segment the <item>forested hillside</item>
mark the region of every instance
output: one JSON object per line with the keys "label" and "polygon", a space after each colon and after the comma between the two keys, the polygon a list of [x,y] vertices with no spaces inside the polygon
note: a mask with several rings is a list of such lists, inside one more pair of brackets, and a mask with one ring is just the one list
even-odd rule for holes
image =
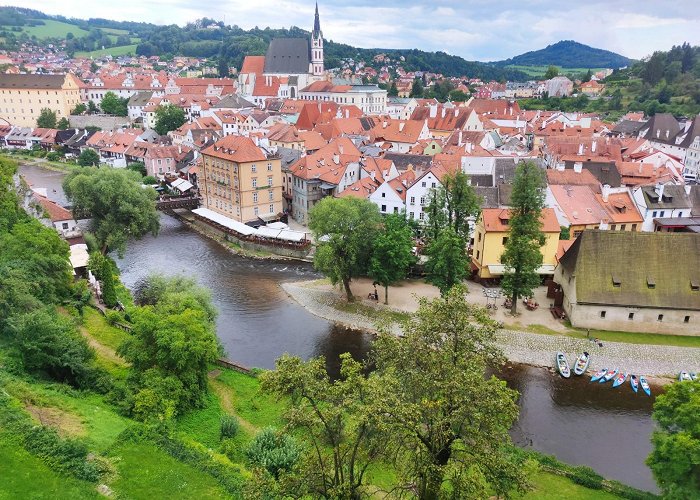
{"label": "forested hillside", "polygon": [[548,46],[540,50],[527,52],[509,59],[493,63],[498,66],[519,65],[537,66],[544,65],[553,65],[565,68],[619,68],[629,65],[632,61],[626,57],[613,52],[596,48],[570,40],[564,40]]}

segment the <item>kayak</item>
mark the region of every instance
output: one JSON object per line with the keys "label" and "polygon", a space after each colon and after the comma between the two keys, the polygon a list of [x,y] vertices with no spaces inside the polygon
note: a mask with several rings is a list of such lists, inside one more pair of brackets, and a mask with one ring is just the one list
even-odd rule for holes
{"label": "kayak", "polygon": [[608,370],[607,368],[603,368],[599,370],[591,377],[591,382],[594,382],[600,380],[604,377]]}
{"label": "kayak", "polygon": [[678,380],[681,382],[686,381],[690,381],[692,380],[690,374],[686,371],[681,371],[679,375]]}
{"label": "kayak", "polygon": [[579,356],[575,364],[574,369],[574,374],[579,376],[583,374],[587,369],[590,363],[590,357],[589,353],[585,352]]}
{"label": "kayak", "polygon": [[618,375],[615,379],[613,383],[613,388],[617,387],[623,384],[625,381],[627,377],[627,373],[623,372]]}
{"label": "kayak", "polygon": [[632,389],[636,394],[638,391],[639,382],[636,376],[637,375],[632,374],[630,377],[630,382]]}
{"label": "kayak", "polygon": [[609,381],[617,376],[619,372],[619,368],[617,368],[613,370],[609,370],[599,381],[599,383],[605,383]]}
{"label": "kayak", "polygon": [[568,362],[565,355],[561,352],[557,352],[556,357],[556,367],[562,377],[566,378],[570,378],[570,370]]}
{"label": "kayak", "polygon": [[640,376],[639,378],[639,382],[641,386],[645,393],[649,396],[651,396],[651,391],[648,382],[644,376]]}
{"label": "kayak", "polygon": [[692,381],[698,380],[697,379],[698,377],[696,372],[690,372],[690,376]]}

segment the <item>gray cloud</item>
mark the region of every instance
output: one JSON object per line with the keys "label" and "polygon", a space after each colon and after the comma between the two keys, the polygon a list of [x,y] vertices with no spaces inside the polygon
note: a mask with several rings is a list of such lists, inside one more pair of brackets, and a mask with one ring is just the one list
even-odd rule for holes
{"label": "gray cloud", "polygon": [[[539,49],[563,39],[571,39],[596,47],[614,51],[633,58],[648,56],[655,50],[666,50],[685,41],[700,45],[700,11],[697,7],[697,0],[677,0],[673,3],[648,0],[589,0],[585,2],[545,0],[503,0],[497,3],[465,1],[439,0],[432,2],[387,0],[382,2],[359,0],[348,2],[337,0],[321,0],[319,7],[324,35],[327,39],[363,47],[400,48],[417,48],[425,50],[440,50],[470,59],[487,61],[508,58],[527,51]],[[160,24],[183,24],[205,16],[243,27],[288,27],[294,25],[308,29],[312,27],[314,3],[310,1],[266,0],[150,0],[145,2],[138,0],[105,1],[63,0],[60,4],[54,0],[33,0],[32,7],[48,13],[80,17],[100,17],[119,20],[145,21]]]}

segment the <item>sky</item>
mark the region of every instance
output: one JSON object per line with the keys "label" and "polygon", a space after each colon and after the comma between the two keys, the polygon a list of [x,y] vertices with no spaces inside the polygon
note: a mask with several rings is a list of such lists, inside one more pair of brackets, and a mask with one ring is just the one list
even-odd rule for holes
{"label": "sky", "polygon": [[[560,40],[573,40],[595,47],[613,51],[638,60],[657,50],[666,50],[685,41],[700,46],[700,15],[699,0],[564,0],[503,0],[496,2],[461,0],[433,0],[429,2],[414,0],[322,0],[318,3],[324,39],[366,48],[416,48],[429,51],[441,50],[470,60],[491,61],[505,59],[528,51],[541,49]],[[297,26],[310,31],[313,25],[314,2],[305,0],[109,0],[32,0],[28,6],[46,13],[83,18],[98,17],[110,19],[182,25],[205,16],[247,29],[257,26],[276,28]]]}

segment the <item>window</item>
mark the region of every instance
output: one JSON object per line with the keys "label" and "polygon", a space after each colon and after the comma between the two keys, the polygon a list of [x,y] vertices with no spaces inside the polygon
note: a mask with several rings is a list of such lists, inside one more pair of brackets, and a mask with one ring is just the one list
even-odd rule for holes
{"label": "window", "polygon": [[614,224],[613,223],[610,227],[611,230],[616,230],[616,225]]}
{"label": "window", "polygon": [[652,217],[656,218],[657,216],[657,211],[653,211],[652,213]]}
{"label": "window", "polygon": [[684,323],[689,323],[690,319],[690,315],[689,317],[688,315],[684,317]]}
{"label": "window", "polygon": [[381,205],[381,212],[386,212],[386,205]]}
{"label": "window", "polygon": [[607,311],[603,310],[601,311],[600,312],[600,318],[605,318],[606,316],[606,312]]}
{"label": "window", "polygon": [[257,216],[259,215],[259,209],[258,207],[254,207],[254,215]]}
{"label": "window", "polygon": [[659,314],[657,317],[657,321],[662,322],[660,321],[664,321],[663,320],[664,315],[663,314]]}
{"label": "window", "polygon": [[410,211],[409,216],[411,220],[415,219],[415,214],[414,212],[411,212]]}
{"label": "window", "polygon": [[62,227],[64,230],[68,229],[68,223],[64,222],[63,224],[62,222]]}
{"label": "window", "polygon": [[421,184],[422,187],[426,187],[426,185],[427,185],[425,181],[424,180]]}
{"label": "window", "polygon": [[632,312],[628,314],[628,320],[633,320],[634,318],[635,313]]}
{"label": "window", "polygon": [[274,204],[270,204],[269,207],[269,213],[275,213],[275,211]]}
{"label": "window", "polygon": [[436,183],[434,182],[432,182],[431,186],[432,188],[436,188]]}
{"label": "window", "polygon": [[479,260],[480,256],[480,252],[478,249],[476,252],[476,259]]}
{"label": "window", "polygon": [[425,205],[425,197],[421,197],[420,200],[420,205],[423,206]]}
{"label": "window", "polygon": [[480,242],[482,237],[482,235],[479,231],[478,236],[478,242]]}
{"label": "window", "polygon": [[251,166],[251,172],[254,173],[257,171],[256,165],[254,164],[252,165]]}
{"label": "window", "polygon": [[612,277],[612,283],[614,287],[620,287],[621,285],[621,281],[619,277],[614,275]]}
{"label": "window", "polygon": [[274,197],[274,193],[273,190],[269,190],[268,193],[268,195],[269,201],[273,201]]}
{"label": "window", "polygon": [[270,173],[272,170],[272,163],[268,163],[267,165],[267,169]]}
{"label": "window", "polygon": [[267,184],[268,186],[272,186],[273,182],[273,178],[272,176],[268,176],[267,179]]}
{"label": "window", "polygon": [[509,237],[503,237],[502,240],[502,245],[505,246],[507,244],[508,238]]}
{"label": "window", "polygon": [[257,178],[253,178],[251,179],[252,185],[253,188],[257,188]]}
{"label": "window", "polygon": [[663,210],[661,211],[660,212],[660,217],[664,217],[665,215],[665,211]]}
{"label": "window", "polygon": [[637,224],[632,224],[631,231],[637,231]]}
{"label": "window", "polygon": [[382,192],[381,197],[384,198],[386,197],[386,193]]}
{"label": "window", "polygon": [[258,201],[258,194],[259,193],[255,192],[253,194],[253,203],[257,203]]}
{"label": "window", "polygon": [[419,219],[422,220],[424,220],[424,214],[422,211],[419,215]]}
{"label": "window", "polygon": [[413,205],[415,204],[415,197],[410,197],[410,204]]}

